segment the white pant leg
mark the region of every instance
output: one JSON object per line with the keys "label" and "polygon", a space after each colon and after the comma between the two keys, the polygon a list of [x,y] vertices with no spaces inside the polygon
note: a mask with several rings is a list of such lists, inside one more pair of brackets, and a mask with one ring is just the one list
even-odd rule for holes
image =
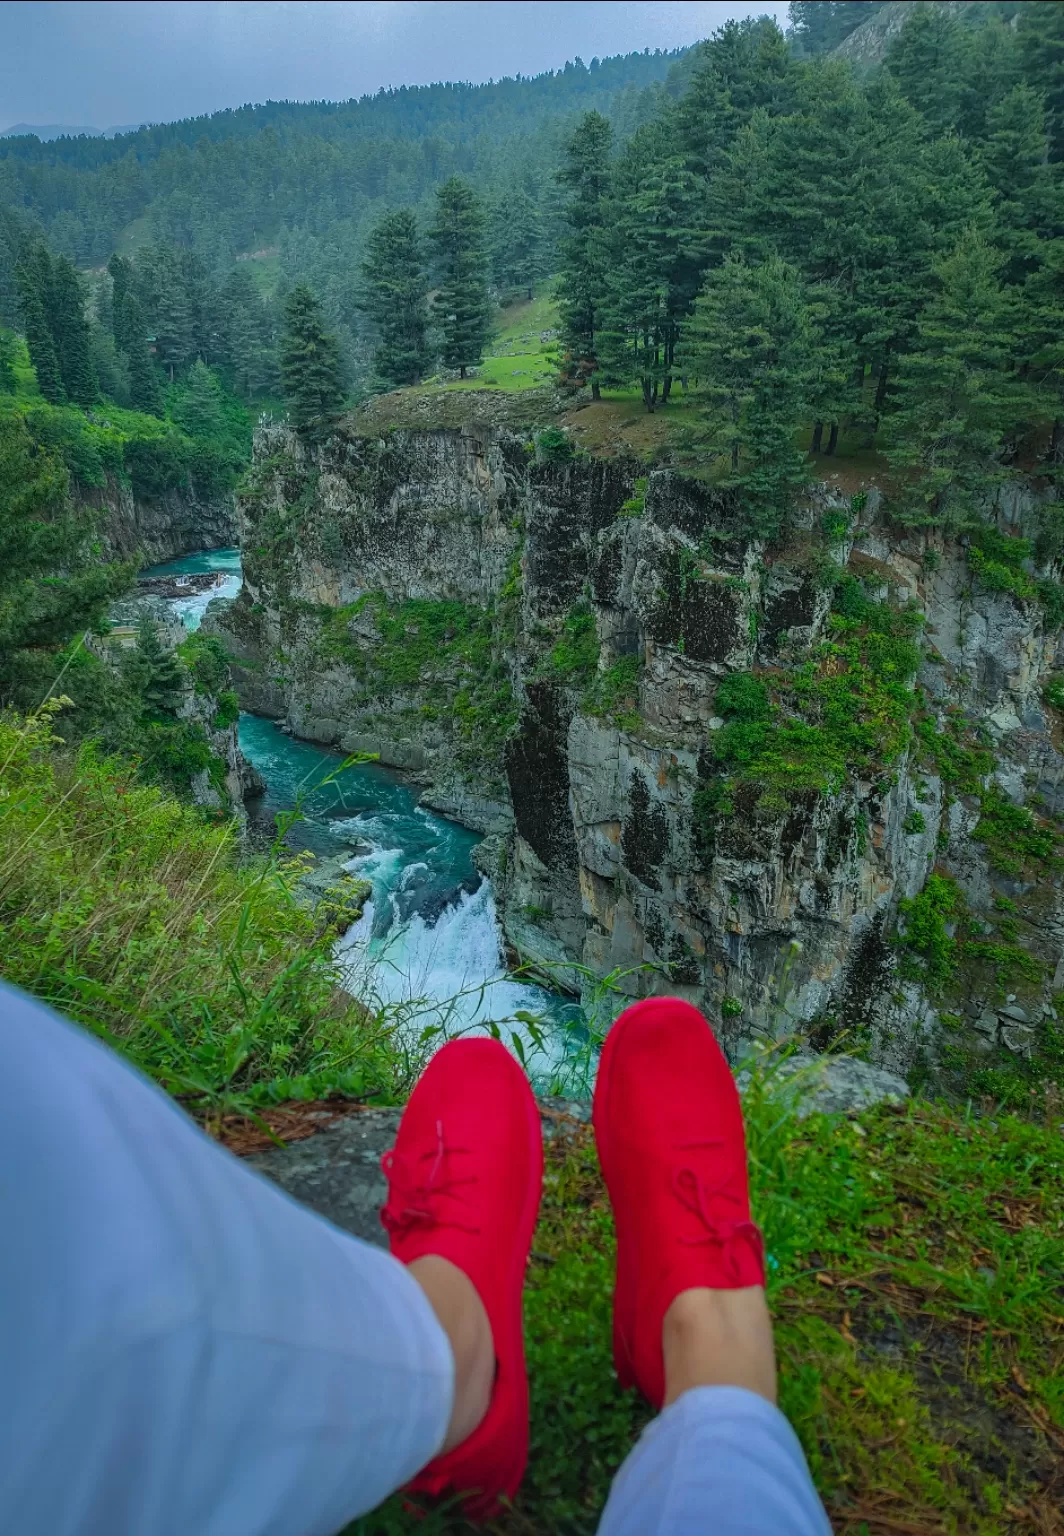
{"label": "white pant leg", "polygon": [[442,1444],[454,1394],[450,1346],[425,1297],[400,1263],[308,1212],[201,1134],[168,1098],[91,1037],[22,995],[0,986],[0,1384],[0,1531],[34,1536],[328,1536],[390,1494],[431,1458]]}
{"label": "white pant leg", "polygon": [[599,1536],[769,1536],[830,1536],[831,1528],[811,1480],[799,1442],[783,1413],[760,1396],[738,1387],[702,1387],[687,1391],[649,1425],[617,1474],[599,1528]]}

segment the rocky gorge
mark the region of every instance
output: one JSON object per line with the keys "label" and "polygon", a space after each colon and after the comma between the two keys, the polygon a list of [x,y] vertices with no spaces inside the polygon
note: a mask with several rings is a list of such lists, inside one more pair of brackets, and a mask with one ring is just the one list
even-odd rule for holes
{"label": "rocky gorge", "polygon": [[239,513],[245,582],[237,599],[212,603],[203,630],[223,642],[243,708],[282,719],[297,737],[377,755],[418,781],[424,803],[486,835],[478,850],[512,949],[555,986],[578,994],[608,976],[622,997],[669,989],[707,1009],[734,1057],[750,1039],[799,1037],[815,1050],[839,1044],[909,1076],[955,1079],[1053,1047],[1064,925],[1055,815],[1064,809],[1056,671],[1061,659],[1053,493],[1021,477],[1004,484],[979,533],[901,526],[871,479],[855,493],[814,486],[783,541],[748,537],[736,499],[693,476],[624,457],[575,456],[562,435],[473,426],[362,433],[351,423],[314,449],[284,426],[261,427]]}
{"label": "rocky gorge", "polygon": [[225,548],[236,543],[236,519],[235,498],[230,492],[202,492],[191,477],[185,485],[160,487],[152,493],[135,485],[129,476],[105,475],[103,485],[81,489],[81,498],[95,509],[103,537],[113,557],[136,558],[147,565],[165,562],[198,551]]}

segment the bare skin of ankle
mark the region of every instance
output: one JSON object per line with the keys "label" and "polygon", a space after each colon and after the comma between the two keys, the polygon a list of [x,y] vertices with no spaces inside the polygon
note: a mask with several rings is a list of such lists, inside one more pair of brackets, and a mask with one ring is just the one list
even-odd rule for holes
{"label": "bare skin of ankle", "polygon": [[475,1430],[486,1414],[491,1398],[495,1373],[495,1355],[490,1323],[479,1295],[465,1273],[447,1259],[431,1255],[410,1262],[408,1271],[424,1292],[450,1343],[455,1364],[455,1388],[451,1415],[441,1454],[455,1448]]}
{"label": "bare skin of ankle", "polygon": [[776,1369],[771,1321],[763,1289],[759,1286],[728,1290],[701,1288],[684,1291],[675,1297],[665,1314],[662,1331],[665,1371],[665,1407],[692,1387],[730,1385],[746,1388],[776,1403]]}

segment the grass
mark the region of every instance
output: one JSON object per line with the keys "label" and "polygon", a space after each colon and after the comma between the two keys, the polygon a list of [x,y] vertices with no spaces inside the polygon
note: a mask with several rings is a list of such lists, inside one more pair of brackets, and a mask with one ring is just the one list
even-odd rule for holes
{"label": "grass", "polygon": [[556,347],[552,336],[543,337],[557,328],[557,311],[553,300],[546,292],[530,301],[523,301],[500,310],[496,334],[490,350],[471,378],[421,386],[417,392],[435,394],[441,392],[487,389],[511,393],[537,388],[550,383],[557,377]]}
{"label": "grass", "polygon": [[330,949],[335,925],[328,905],[311,914],[292,898],[301,862],[275,855],[250,863],[243,859],[234,822],[211,822],[191,806],[139,781],[133,762],[101,757],[91,744],[75,753],[62,747],[62,705],[54,701],[31,719],[0,718],[0,975],[89,1027],[206,1119],[261,1104],[337,1092],[393,1098],[407,1086],[417,1063],[400,1068],[392,1036],[394,1021],[368,1010],[339,991]]}
{"label": "grass", "polygon": [[[770,1257],[769,1298],[775,1321],[782,1406],[796,1428],[836,1531],[854,1536],[999,1536],[1005,1533],[1061,1533],[1064,1490],[1064,1154],[1058,1123],[1035,1124],[1013,1117],[975,1118],[926,1103],[867,1112],[858,1119],[818,1116],[797,1122],[756,1076],[746,1102],[754,1204]],[[549,1142],[544,1200],[527,1281],[525,1315],[532,1402],[531,1459],[515,1508],[489,1529],[511,1536],[534,1532],[578,1536],[595,1531],[611,1478],[650,1414],[636,1394],[620,1392],[610,1366],[610,1303],[613,1227],[589,1131]],[[350,1527],[346,1536],[457,1535],[470,1529],[454,1511],[415,1518],[395,1499]]]}

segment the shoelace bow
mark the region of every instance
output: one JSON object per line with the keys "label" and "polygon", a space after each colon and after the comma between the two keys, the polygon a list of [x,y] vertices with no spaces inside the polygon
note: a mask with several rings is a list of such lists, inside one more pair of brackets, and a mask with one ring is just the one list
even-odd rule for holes
{"label": "shoelace bow", "polygon": [[[381,1212],[382,1223],[391,1236],[404,1235],[415,1226],[452,1226],[472,1234],[479,1234],[480,1228],[456,1219],[456,1213],[443,1214],[439,1204],[444,1197],[468,1206],[472,1203],[459,1189],[477,1182],[475,1174],[459,1178],[447,1169],[447,1160],[459,1154],[468,1154],[469,1149],[445,1144],[442,1121],[436,1121],[436,1150],[428,1150],[411,1159],[398,1156],[394,1148],[383,1154],[380,1165],[388,1181],[389,1197]],[[419,1165],[431,1162],[427,1175]]]}
{"label": "shoelace bow", "polygon": [[[717,1184],[709,1185],[693,1167],[682,1166],[674,1171],[672,1179],[673,1192],[684,1207],[697,1217],[705,1229],[703,1236],[679,1239],[686,1247],[710,1243],[720,1246],[731,1278],[738,1281],[741,1273],[735,1251],[736,1240],[748,1240],[763,1263],[763,1241],[758,1227],[748,1217],[741,1220],[719,1219],[710,1213],[710,1201],[721,1197],[736,1204],[742,1205],[742,1199],[729,1188],[739,1169],[734,1166]],[[679,1152],[699,1147],[718,1147],[724,1144],[720,1138],[705,1138],[678,1144]]]}

